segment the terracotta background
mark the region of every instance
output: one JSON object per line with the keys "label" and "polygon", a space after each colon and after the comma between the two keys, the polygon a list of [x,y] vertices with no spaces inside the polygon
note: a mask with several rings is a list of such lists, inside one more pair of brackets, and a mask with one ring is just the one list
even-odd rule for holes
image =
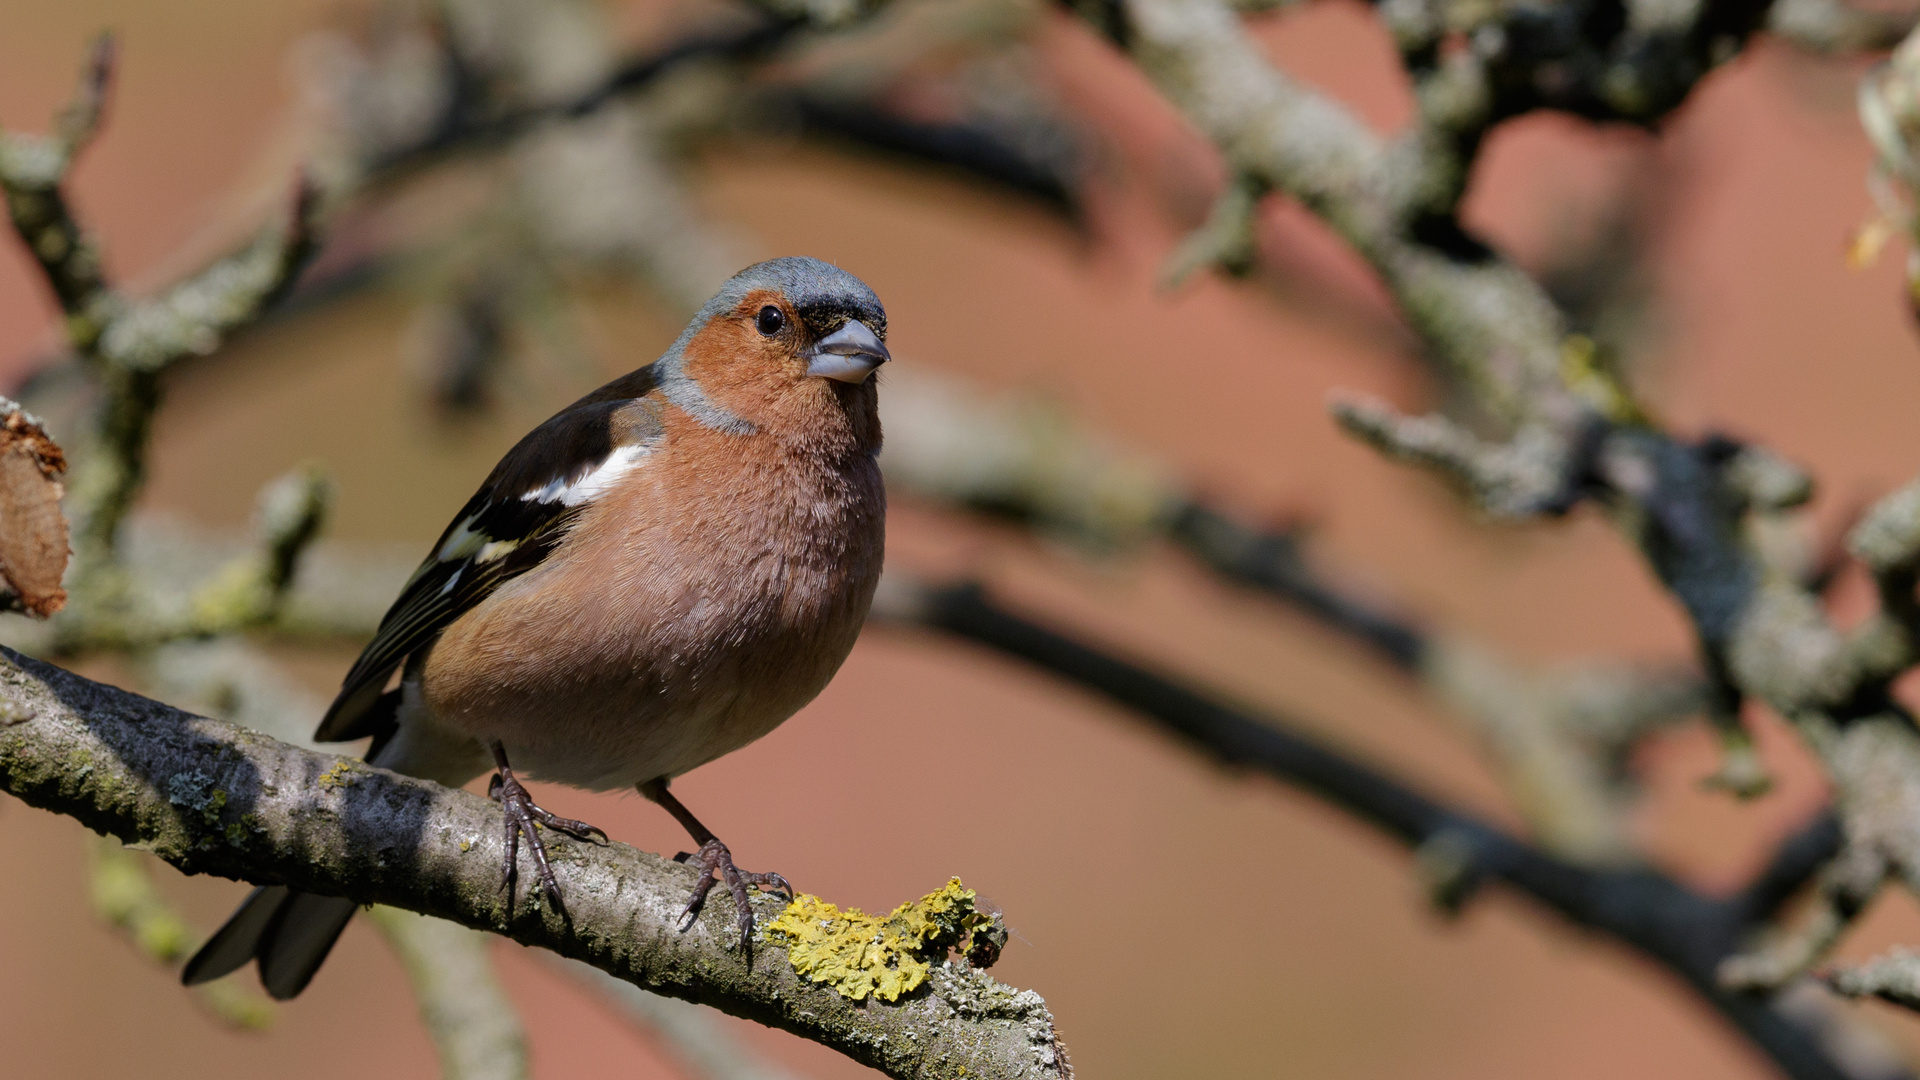
{"label": "terracotta background", "polygon": [[[1112,708],[1027,670],[926,636],[874,631],[821,699],[765,741],[687,777],[675,788],[742,856],[836,901],[883,909],[959,875],[1002,906],[1019,933],[996,975],[1045,994],[1085,1077],[1746,1078],[1767,1070],[1663,976],[1506,895],[1488,895],[1452,924],[1429,913],[1403,851],[1291,790],[1213,769]],[[1102,184],[1088,235],[963,184],[816,149],[715,153],[690,180],[704,209],[767,253],[813,253],[856,271],[887,301],[896,356],[982,385],[1050,393],[1100,428],[1162,455],[1227,504],[1255,516],[1312,515],[1320,558],[1411,611],[1530,660],[1685,654],[1684,623],[1631,554],[1593,513],[1527,529],[1487,527],[1427,478],[1384,463],[1333,430],[1323,403],[1338,388],[1420,405],[1424,386],[1365,277],[1300,213],[1274,206],[1262,237],[1278,283],[1199,282],[1171,297],[1153,292],[1153,270],[1179,234],[1163,210],[1168,192],[1197,204],[1216,174],[1204,151],[1128,69],[1062,22],[1041,37],[1059,91],[1114,137],[1138,181]],[[1843,242],[1865,217],[1868,150],[1850,110],[1859,63],[1811,59],[1765,43],[1707,82],[1659,140],[1543,115],[1496,134],[1470,196],[1470,221],[1524,260],[1542,259],[1636,162],[1660,167],[1667,218],[1656,259],[1664,334],[1647,369],[1655,407],[1680,430],[1750,434],[1815,469],[1822,522],[1920,470],[1920,350],[1900,299],[1897,248],[1866,273],[1843,266]],[[104,25],[119,31],[125,64],[109,127],[78,173],[77,198],[123,280],[161,278],[254,220],[289,174],[292,51],[303,32],[340,21],[335,0],[266,4],[15,0],[0,32],[0,123],[38,129],[68,92],[88,35]],[[217,1031],[173,984],[91,920],[78,824],[0,803],[0,1054],[17,1077],[422,1077],[438,1072],[397,965],[359,924],[311,989],[262,1037]],[[581,387],[537,385],[483,423],[453,430],[427,421],[402,370],[410,300],[362,296],[251,337],[171,384],[148,505],[214,527],[241,527],[260,484],[300,460],[322,460],[340,483],[335,535],[426,543],[506,444]],[[1283,609],[1224,590],[1170,554],[1105,567],[901,500],[892,518],[891,556],[913,567],[983,571],[1026,607],[1303,723],[1436,791],[1505,817],[1497,786],[1441,716],[1397,677]],[[1821,795],[1790,738],[1769,728],[1766,751],[1787,783],[1747,806],[1695,791],[1712,755],[1698,731],[1672,736],[1646,754],[1648,844],[1670,868],[1708,886],[1731,886]],[[676,1076],[658,1048],[507,944],[499,957],[531,1029],[538,1077]],[[1259,24],[1276,58],[1390,131],[1408,112],[1386,40],[1359,5],[1329,0]],[[667,309],[631,288],[583,288],[579,307],[609,373],[649,361],[679,328]],[[49,344],[51,304],[18,248],[0,242],[0,365],[17,377]],[[678,850],[678,828],[641,799],[551,791],[542,801],[645,848]],[[1848,957],[1920,939],[1920,907],[1889,893],[1845,944]],[[742,1022],[739,1036],[813,1078],[864,1073],[830,1052]],[[243,891],[231,882],[171,879],[167,886],[209,928]],[[322,692],[352,658],[344,651],[284,654]],[[1920,1054],[1920,1022],[1868,1005],[1886,1029]]]}

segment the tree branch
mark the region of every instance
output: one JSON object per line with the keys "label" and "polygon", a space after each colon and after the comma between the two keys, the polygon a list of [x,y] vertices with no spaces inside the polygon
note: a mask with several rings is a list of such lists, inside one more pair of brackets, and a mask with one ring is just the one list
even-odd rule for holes
{"label": "tree branch", "polygon": [[[674,928],[694,871],[657,856],[620,845],[549,842],[569,910],[552,911],[535,895],[508,898],[497,887],[502,844],[497,807],[480,797],[390,773],[357,761],[305,751],[219,721],[200,718],[5,650],[0,671],[0,787],[31,805],[57,812],[152,852],[178,868],[399,907],[500,934],[574,958],[656,992],[695,1001],[812,1039],[897,1078],[1032,1078],[1072,1076],[1050,1015],[1037,994],[1011,989],[963,963],[935,964],[928,986],[896,1003],[854,1002],[797,976],[780,947],[764,944],[741,956],[729,913],[716,904],[684,935]],[[775,917],[779,903],[762,894],[760,919]]]}

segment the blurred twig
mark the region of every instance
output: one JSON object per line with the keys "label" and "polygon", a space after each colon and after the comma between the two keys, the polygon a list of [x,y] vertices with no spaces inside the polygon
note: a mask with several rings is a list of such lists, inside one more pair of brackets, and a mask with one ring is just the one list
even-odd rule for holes
{"label": "blurred twig", "polygon": [[1856,6],[1843,0],[1773,0],[1767,15],[1766,29],[1805,49],[1818,53],[1860,52],[1892,48],[1913,29],[1918,13],[1912,10],[1888,10]]}
{"label": "blurred twig", "polygon": [[[146,856],[125,847],[111,836],[90,837],[92,902],[98,916],[121,931],[130,945],[145,958],[171,971],[199,946],[200,938],[170,904],[159,895],[149,875]],[[274,1007],[265,997],[233,981],[225,980],[193,988],[193,997],[213,1018],[228,1026],[247,1031],[265,1030],[274,1020]]]}
{"label": "blurred twig", "polygon": [[367,170],[385,183],[403,177],[407,172],[452,154],[496,148],[544,124],[583,118],[645,88],[680,65],[708,59],[752,60],[780,46],[806,24],[801,20],[774,17],[736,30],[697,32],[652,52],[627,58],[588,88],[559,100],[532,103],[474,115],[453,106],[430,132],[408,144],[378,149]]}
{"label": "blurred twig", "polygon": [[494,974],[490,954],[490,937],[462,926],[396,908],[375,905],[369,919],[382,933],[408,973],[425,1027],[439,1051],[443,1080],[524,1080],[529,1074],[525,1033],[518,1016]]}
{"label": "blurred twig", "polygon": [[799,1080],[792,1072],[744,1049],[701,1008],[682,1001],[658,995],[590,966],[547,954],[550,966],[589,988],[648,1035],[659,1040],[670,1057],[687,1070],[690,1080]]}

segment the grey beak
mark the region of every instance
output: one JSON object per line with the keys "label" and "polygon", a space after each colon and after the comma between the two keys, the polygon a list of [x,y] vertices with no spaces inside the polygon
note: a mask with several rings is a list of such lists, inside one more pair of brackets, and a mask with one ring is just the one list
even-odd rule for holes
{"label": "grey beak", "polygon": [[850,319],[840,329],[818,341],[811,351],[807,375],[856,384],[864,382],[878,366],[891,358],[888,350],[870,328],[860,321]]}

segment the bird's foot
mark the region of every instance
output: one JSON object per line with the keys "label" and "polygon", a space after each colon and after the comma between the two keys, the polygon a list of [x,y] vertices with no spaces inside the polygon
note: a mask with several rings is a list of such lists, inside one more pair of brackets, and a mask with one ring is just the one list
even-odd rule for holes
{"label": "bird's foot", "polygon": [[766,891],[779,891],[791,902],[795,894],[790,884],[780,874],[744,872],[735,866],[728,847],[717,838],[706,841],[696,853],[681,852],[674,859],[703,871],[682,914],[679,928],[682,933],[688,930],[700,913],[708,894],[718,882],[724,880],[735,901],[737,923],[740,929],[742,950],[750,959],[753,917],[748,890],[750,886]]}
{"label": "bird's foot", "polygon": [[539,807],[510,770],[504,768],[491,779],[488,796],[502,804],[505,821],[505,858],[501,888],[507,891],[511,900],[518,870],[517,864],[520,837],[524,835],[536,866],[541,885],[556,909],[565,911],[559,887],[550,865],[545,846],[537,831],[537,826],[544,826],[584,841],[592,840],[604,843],[608,838],[602,830],[580,821],[559,817]]}

